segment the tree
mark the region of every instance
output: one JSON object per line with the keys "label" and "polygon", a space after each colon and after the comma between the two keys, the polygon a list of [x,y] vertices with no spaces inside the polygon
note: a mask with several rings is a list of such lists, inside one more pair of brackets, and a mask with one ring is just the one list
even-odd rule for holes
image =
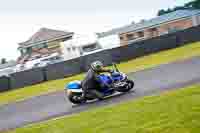
{"label": "tree", "polygon": [[3,64],[7,63],[6,59],[4,58],[1,59],[1,64]]}
{"label": "tree", "polygon": [[158,14],[156,15],[160,16],[163,15],[172,11],[169,7],[167,10],[162,9],[158,11]]}
{"label": "tree", "polygon": [[186,9],[200,9],[200,0],[194,0],[185,4],[183,5],[185,6],[176,6],[173,8],[169,8],[166,10],[163,9],[159,10],[157,15],[159,16],[162,15],[172,12],[179,10]]}
{"label": "tree", "polygon": [[200,9],[200,0],[193,0],[193,1],[186,3],[184,6],[188,8],[199,9]]}

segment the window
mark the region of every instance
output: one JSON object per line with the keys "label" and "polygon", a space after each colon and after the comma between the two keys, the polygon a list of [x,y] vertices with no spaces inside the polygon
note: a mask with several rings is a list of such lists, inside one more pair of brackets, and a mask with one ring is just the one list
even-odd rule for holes
{"label": "window", "polygon": [[142,32],[138,32],[138,36],[139,38],[144,37],[144,32],[140,31]]}
{"label": "window", "polygon": [[149,29],[153,32],[156,32],[157,30],[157,28],[156,28]]}
{"label": "window", "polygon": [[74,47],[72,47],[72,49],[74,52],[76,48]]}
{"label": "window", "polygon": [[128,40],[134,40],[135,38],[134,34],[127,34],[126,36]]}
{"label": "window", "polygon": [[95,50],[99,48],[97,45],[98,44],[93,44],[86,46],[82,47],[82,50],[85,52],[89,52]]}
{"label": "window", "polygon": [[168,33],[173,33],[178,31],[181,30],[179,27],[169,27],[168,29]]}
{"label": "window", "polygon": [[41,44],[33,46],[33,49],[38,49],[47,48],[47,44],[46,43],[42,43],[44,44]]}
{"label": "window", "polygon": [[151,28],[150,30],[149,28],[150,36],[151,37],[153,37],[158,36],[159,32],[158,34],[158,29],[156,28]]}
{"label": "window", "polygon": [[22,55],[28,54],[32,53],[32,47],[27,47],[29,48],[21,48],[20,51]]}
{"label": "window", "polygon": [[123,36],[120,36],[120,40],[123,40],[124,39]]}
{"label": "window", "polygon": [[32,52],[32,47],[28,47],[27,50],[28,53]]}
{"label": "window", "polygon": [[62,41],[66,41],[72,39],[72,36],[68,36],[70,37],[63,38]]}
{"label": "window", "polygon": [[20,50],[20,51],[22,55],[26,54],[27,50],[27,49],[24,48]]}
{"label": "window", "polygon": [[59,47],[60,47],[60,42],[56,41],[52,41],[54,42],[48,42],[47,46],[49,49],[53,49]]}

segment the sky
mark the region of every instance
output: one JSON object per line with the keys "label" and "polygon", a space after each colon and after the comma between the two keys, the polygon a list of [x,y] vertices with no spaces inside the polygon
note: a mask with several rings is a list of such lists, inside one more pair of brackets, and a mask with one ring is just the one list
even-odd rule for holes
{"label": "sky", "polygon": [[23,42],[27,40],[36,32],[43,27],[54,29],[80,33],[93,33],[106,31],[115,28],[129,24],[134,21],[135,22],[139,22],[142,18],[147,20],[156,16],[159,9],[165,9],[179,5],[182,5],[187,2],[192,0],[5,0],[0,0],[0,58],[5,58],[9,60],[16,59],[21,54],[17,51],[18,43]]}

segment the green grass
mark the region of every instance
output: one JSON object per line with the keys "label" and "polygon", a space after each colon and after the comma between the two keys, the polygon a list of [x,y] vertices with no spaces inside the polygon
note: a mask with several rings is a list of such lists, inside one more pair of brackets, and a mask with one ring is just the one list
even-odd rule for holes
{"label": "green grass", "polygon": [[112,105],[102,108],[98,108],[78,114],[72,116],[64,117],[59,119],[51,120],[41,123],[31,125],[8,132],[9,133],[124,133],[187,133],[199,133],[200,131],[200,84],[173,91],[165,92],[158,96],[150,96],[142,98],[137,100],[131,101],[117,105]]}
{"label": "green grass", "polygon": [[[142,57],[132,60],[126,62],[122,62],[119,66],[120,70],[127,73],[153,67],[158,65],[167,63],[188,58],[195,56],[200,56],[200,42],[196,42],[198,43],[194,43],[182,47],[170,50],[164,51],[154,54]],[[42,94],[46,94],[52,92],[58,91],[63,89],[64,85],[68,82],[75,79],[79,79],[83,78],[83,74],[82,74],[63,79],[46,82],[36,85],[26,87],[19,89],[18,89],[3,93],[0,93],[0,104],[4,104],[21,100],[26,99],[30,97],[37,96]]]}

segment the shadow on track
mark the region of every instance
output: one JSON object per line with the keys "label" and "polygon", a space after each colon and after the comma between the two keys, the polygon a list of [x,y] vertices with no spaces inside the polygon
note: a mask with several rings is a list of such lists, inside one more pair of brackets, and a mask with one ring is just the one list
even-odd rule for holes
{"label": "shadow on track", "polygon": [[77,108],[83,106],[93,106],[94,104],[94,106],[102,104],[104,105],[106,102],[112,102],[116,100],[120,100],[120,99],[129,95],[130,94],[136,93],[136,90],[132,90],[134,91],[131,91],[124,93],[117,92],[112,95],[106,97],[102,100],[97,100],[97,99],[89,101],[85,102],[87,103],[79,104],[72,104],[72,108]]}

